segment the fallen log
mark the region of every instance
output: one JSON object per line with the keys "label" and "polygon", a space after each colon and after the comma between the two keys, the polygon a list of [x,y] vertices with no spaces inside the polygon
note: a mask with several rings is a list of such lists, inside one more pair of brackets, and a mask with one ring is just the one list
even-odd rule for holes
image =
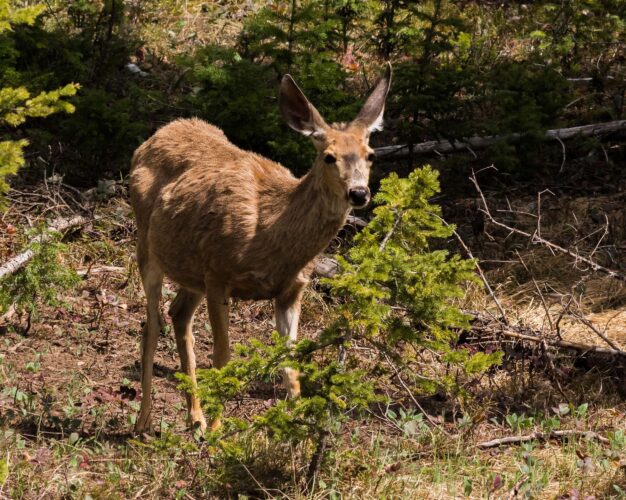
{"label": "fallen log", "polygon": [[[90,220],[81,216],[74,216],[70,218],[60,218],[53,221],[48,228],[44,229],[42,233],[30,240],[28,245],[39,244],[44,243],[52,239],[55,233],[59,233],[66,230],[85,225]],[[34,250],[29,248],[4,263],[0,268],[0,280],[14,273],[23,267],[34,258],[35,254]]]}
{"label": "fallen log", "polygon": [[[428,155],[433,153],[446,154],[478,149],[484,149],[503,140],[518,140],[525,134],[516,133],[508,135],[500,135],[479,137],[479,136],[467,138],[461,141],[435,140],[413,145],[411,149],[408,145],[383,146],[375,149],[376,157],[382,159],[394,159],[407,157],[411,154],[416,155]],[[613,132],[626,130],[626,119],[616,121],[558,129],[547,130],[544,135],[546,140],[562,141],[580,136],[584,137],[605,135]]]}

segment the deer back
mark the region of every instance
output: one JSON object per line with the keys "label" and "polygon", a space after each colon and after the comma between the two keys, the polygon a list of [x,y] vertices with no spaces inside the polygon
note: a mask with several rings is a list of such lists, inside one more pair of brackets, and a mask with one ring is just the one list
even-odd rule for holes
{"label": "deer back", "polygon": [[[284,235],[280,227],[280,219],[298,182],[288,170],[276,163],[253,153],[241,150],[228,141],[220,129],[200,120],[176,120],[162,128],[140,147],[134,155],[130,181],[131,200],[137,219],[139,245],[147,248],[157,260],[165,273],[184,286],[204,292],[207,276],[222,281],[255,282],[268,278],[269,271],[264,272],[259,264],[272,260],[272,254]],[[279,276],[271,281],[281,281]]]}

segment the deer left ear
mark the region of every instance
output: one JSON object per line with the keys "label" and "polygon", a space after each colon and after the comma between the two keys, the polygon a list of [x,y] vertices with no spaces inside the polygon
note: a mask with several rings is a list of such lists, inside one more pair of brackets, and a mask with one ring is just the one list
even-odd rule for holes
{"label": "deer left ear", "polygon": [[392,69],[390,63],[387,63],[386,69],[384,74],[367,100],[358,115],[351,124],[353,126],[359,126],[365,128],[367,136],[374,131],[379,131],[383,129],[383,118],[385,102],[391,83]]}

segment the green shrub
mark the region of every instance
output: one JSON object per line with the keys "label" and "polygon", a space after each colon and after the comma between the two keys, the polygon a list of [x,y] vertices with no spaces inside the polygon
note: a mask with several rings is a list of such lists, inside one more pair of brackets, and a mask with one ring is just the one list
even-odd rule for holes
{"label": "green shrub", "polygon": [[25,85],[37,91],[66,85],[73,81],[80,81],[82,90],[70,101],[76,112],[68,116],[58,116],[46,123],[32,122],[26,130],[31,140],[30,151],[35,151],[71,183],[91,185],[103,178],[118,177],[129,170],[131,153],[149,134],[158,122],[167,122],[171,108],[157,75],[137,76],[125,67],[142,43],[134,36],[125,14],[128,7],[122,0],[108,0],[89,2],[70,0],[59,0],[32,25],[17,27],[0,45],[0,61],[4,51],[9,57],[0,81],[11,81],[15,85]]}

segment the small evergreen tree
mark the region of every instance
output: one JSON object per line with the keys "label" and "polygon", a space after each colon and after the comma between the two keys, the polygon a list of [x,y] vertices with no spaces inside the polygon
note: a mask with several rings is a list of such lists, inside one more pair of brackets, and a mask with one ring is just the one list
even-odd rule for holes
{"label": "small evergreen tree", "polygon": [[[15,174],[20,167],[24,165],[24,149],[28,144],[27,139],[9,140],[8,134],[2,130],[8,127],[14,128],[24,123],[30,117],[45,117],[51,114],[62,111],[71,114],[74,110],[73,105],[63,99],[75,94],[78,88],[77,84],[69,84],[54,91],[42,92],[35,96],[31,96],[30,92],[24,87],[0,87],[0,142],[0,203],[2,200],[1,196],[8,190],[7,176]],[[0,37],[3,32],[10,31],[13,24],[25,24],[32,25],[44,8],[39,5],[17,9],[11,6],[9,0],[0,0]]]}
{"label": "small evergreen tree", "polygon": [[[0,72],[0,207],[3,203],[2,195],[8,190],[7,177],[16,173],[18,169],[24,165],[24,148],[29,144],[26,139],[12,139],[6,130],[18,128],[29,118],[42,118],[58,112],[72,113],[75,106],[63,99],[75,95],[78,88],[78,84],[70,84],[52,91],[43,91],[34,96],[23,86],[15,87],[2,85],[10,71]],[[60,265],[58,261],[58,253],[64,246],[55,241],[33,244],[32,249],[35,253],[35,257],[23,270],[2,280],[0,288],[0,312],[5,312],[8,307],[13,304],[28,313],[29,317],[35,312],[37,300],[52,305],[56,303],[58,290],[68,287],[77,282],[77,275],[71,270]],[[13,8],[8,0],[0,0],[0,34],[12,30],[12,25],[19,24],[32,25],[44,8],[38,5],[19,9]]]}
{"label": "small evergreen tree", "polygon": [[[302,397],[295,399],[280,400],[250,422],[227,417],[221,430],[208,434],[209,441],[222,453],[243,459],[243,451],[234,435],[243,432],[262,432],[276,441],[304,445],[300,449],[305,457],[314,449],[312,466],[316,468],[322,455],[327,437],[338,430],[342,421],[359,414],[372,403],[384,399],[376,388],[387,381],[383,366],[391,360],[412,393],[425,394],[441,391],[455,397],[464,396],[464,384],[500,360],[500,353],[472,353],[456,346],[460,332],[469,326],[467,318],[452,301],[463,294],[462,282],[475,280],[474,261],[449,256],[446,250],[429,250],[430,239],[450,237],[453,229],[441,220],[438,207],[428,201],[439,189],[436,171],[427,166],[402,179],[393,174],[382,182],[373,219],[355,239],[355,244],[340,261],[342,272],[328,282],[337,301],[332,318],[318,340],[304,339],[291,348],[275,333],[271,346],[253,339],[248,346],[237,345],[235,359],[221,369],[198,370],[198,394],[209,417],[220,418],[226,402],[241,395],[257,380],[274,381],[282,368],[290,367],[301,372]],[[377,356],[376,360],[364,360],[353,347],[357,344],[369,347]],[[191,389],[189,382],[181,375],[184,388]]]}

